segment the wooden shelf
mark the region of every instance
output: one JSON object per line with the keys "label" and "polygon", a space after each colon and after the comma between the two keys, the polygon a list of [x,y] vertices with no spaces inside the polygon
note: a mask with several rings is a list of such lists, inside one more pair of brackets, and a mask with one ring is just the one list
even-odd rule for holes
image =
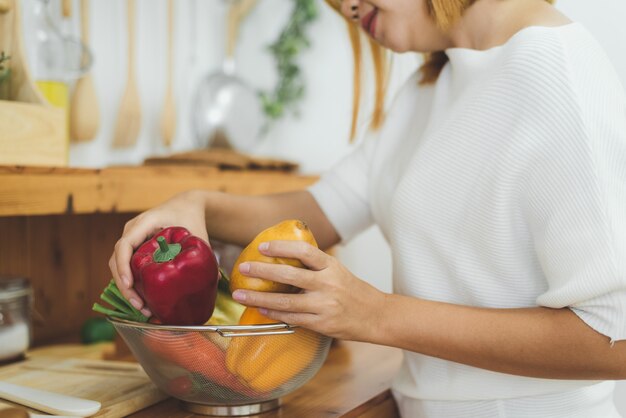
{"label": "wooden shelf", "polygon": [[223,170],[213,167],[161,166],[116,167],[101,169],[44,168],[36,167],[0,166],[0,216],[9,216],[140,212],[159,204],[177,193],[191,189],[202,189],[217,190],[231,193],[252,195],[284,192],[304,189],[316,180],[317,176],[306,176],[270,170]]}

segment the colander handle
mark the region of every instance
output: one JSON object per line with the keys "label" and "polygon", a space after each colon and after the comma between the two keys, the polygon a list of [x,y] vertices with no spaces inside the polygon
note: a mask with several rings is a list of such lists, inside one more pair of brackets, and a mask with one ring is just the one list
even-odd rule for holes
{"label": "colander handle", "polygon": [[287,326],[287,329],[283,329],[264,331],[258,331],[254,332],[246,331],[242,332],[232,331],[224,331],[220,329],[217,329],[218,334],[223,337],[228,338],[236,337],[257,336],[282,335],[289,334],[293,334],[295,331]]}

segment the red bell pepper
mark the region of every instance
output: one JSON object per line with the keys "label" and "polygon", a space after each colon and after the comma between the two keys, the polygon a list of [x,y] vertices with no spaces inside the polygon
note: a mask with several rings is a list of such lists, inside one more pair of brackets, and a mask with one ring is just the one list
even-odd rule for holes
{"label": "red bell pepper", "polygon": [[134,280],[134,288],[143,299],[155,318],[167,325],[202,325],[212,316],[217,295],[217,287],[219,278],[218,263],[214,253],[206,242],[190,233],[185,227],[169,227],[160,232],[140,246],[131,258],[131,268]]}

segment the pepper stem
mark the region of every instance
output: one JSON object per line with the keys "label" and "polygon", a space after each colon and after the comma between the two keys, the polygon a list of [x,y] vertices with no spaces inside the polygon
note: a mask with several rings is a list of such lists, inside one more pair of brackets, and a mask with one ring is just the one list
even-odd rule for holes
{"label": "pepper stem", "polygon": [[181,245],[177,243],[172,243],[168,244],[164,236],[158,236],[157,241],[159,248],[153,253],[153,258],[155,262],[165,262],[170,261],[176,257],[180,253],[181,249]]}
{"label": "pepper stem", "polygon": [[157,238],[157,240],[159,247],[162,252],[167,252],[168,250],[168,245],[164,237],[162,236],[161,236]]}

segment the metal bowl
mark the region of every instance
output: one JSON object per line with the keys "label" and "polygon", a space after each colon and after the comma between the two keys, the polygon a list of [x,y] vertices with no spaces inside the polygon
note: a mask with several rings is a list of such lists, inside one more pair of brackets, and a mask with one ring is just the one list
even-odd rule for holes
{"label": "metal bowl", "polygon": [[239,416],[256,414],[278,408],[281,397],[296,390],[313,377],[325,361],[332,338],[311,331],[283,323],[260,325],[212,326],[169,326],[140,323],[110,318],[109,319],[151,379],[161,390],[182,401],[183,408],[195,413],[219,416]]}

